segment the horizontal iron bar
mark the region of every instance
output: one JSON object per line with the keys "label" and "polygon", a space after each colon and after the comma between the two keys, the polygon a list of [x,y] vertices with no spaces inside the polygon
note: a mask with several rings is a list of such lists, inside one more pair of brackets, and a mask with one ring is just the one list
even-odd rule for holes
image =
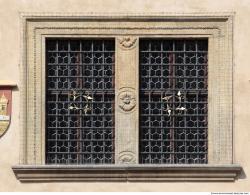
{"label": "horizontal iron bar", "polygon": [[208,142],[208,140],[206,139],[174,139],[176,138],[170,139],[162,139],[164,138],[160,139],[156,139],[150,138],[152,139],[140,139],[141,141],[146,142]]}
{"label": "horizontal iron bar", "polygon": [[109,50],[111,51],[107,50],[96,51],[86,50],[80,50],[82,51],[78,50],[69,50],[71,51],[65,50],[47,50],[47,53],[85,53],[83,54],[88,53],[101,53],[99,54],[104,53],[115,53],[115,51],[113,50]]}
{"label": "horizontal iron bar", "polygon": [[[171,116],[180,116],[184,117],[183,116],[187,117],[191,116],[189,117],[196,116],[207,116],[207,114],[185,114],[179,113],[181,114],[171,114]],[[164,116],[164,114],[140,114],[140,116]],[[167,111],[166,112],[165,110],[166,114],[168,114]]]}
{"label": "horizontal iron bar", "polygon": [[[140,66],[164,66],[162,67],[167,66],[167,67],[174,66],[202,66],[200,67],[204,66],[206,67],[209,65],[206,63],[166,63],[160,62],[162,63],[140,63]],[[168,70],[170,69],[165,69]]]}
{"label": "horizontal iron bar", "polygon": [[71,67],[76,66],[112,66],[116,65],[112,62],[113,63],[46,63],[50,66],[69,66],[67,67],[73,66]]}
{"label": "horizontal iron bar", "polygon": [[[140,154],[146,154],[150,155],[159,154],[163,155],[166,154],[197,154],[202,155],[203,154],[207,154],[207,152],[140,152]],[[158,159],[156,160],[160,160],[162,159]],[[145,160],[147,159],[142,159]],[[152,160],[154,159],[149,159]]]}
{"label": "horizontal iron bar", "polygon": [[203,53],[207,54],[208,52],[209,51],[203,50],[188,51],[186,50],[174,50],[176,51],[170,50],[140,50],[140,53],[164,53],[168,54],[177,53]]}
{"label": "horizontal iron bar", "polygon": [[[48,152],[47,150],[47,154],[56,154],[54,155],[63,154],[67,155],[76,154],[85,154],[100,155],[106,155],[104,154],[108,155],[113,154],[115,153],[113,151],[109,152],[102,152],[104,151],[98,152]],[[93,160],[95,159],[90,159]]]}
{"label": "horizontal iron bar", "polygon": [[[49,139],[48,137],[47,141],[50,142],[55,142],[53,143],[58,142],[69,142],[67,143],[74,142],[90,142],[94,141],[101,142],[111,142],[115,140],[113,139],[91,139],[93,138],[89,139],[80,138],[78,139]],[[91,146],[94,147],[96,146]]]}
{"label": "horizontal iron bar", "polygon": [[69,127],[51,127],[49,126],[46,128],[50,129],[61,130],[61,129],[65,130],[72,129],[78,130],[79,129],[88,129],[90,131],[101,130],[105,131],[109,130],[112,131],[115,127],[112,126],[108,127],[85,127],[87,126],[81,127],[71,127],[73,126]]}
{"label": "horizontal iron bar", "polygon": [[[200,79],[204,79],[204,80],[208,78],[207,76],[150,76],[146,75],[148,76],[141,76],[141,79],[152,79],[156,78],[175,79],[197,79],[195,80]],[[181,81],[184,82],[192,82],[190,81]],[[87,76],[85,77],[85,76],[81,78],[88,78]],[[50,77],[52,78],[54,77],[55,79],[56,77],[57,76],[53,76],[53,77]],[[94,77],[92,78],[96,78],[98,77]],[[197,80],[200,81],[202,80]],[[60,77],[59,75],[58,77]],[[102,78],[101,76],[100,78]]]}
{"label": "horizontal iron bar", "polygon": [[165,127],[149,126],[151,127],[147,126],[140,126],[141,129],[147,129],[145,128],[150,129],[165,129],[178,130],[182,130],[186,131],[193,130],[205,130],[209,128],[205,127]]}
{"label": "horizontal iron bar", "polygon": [[[59,78],[68,79],[79,78],[83,79],[88,78],[103,79],[108,79],[112,78],[112,79],[115,77],[111,76],[68,76],[63,75],[59,76],[48,76],[48,79],[53,78]],[[105,81],[101,84],[106,84],[106,82],[112,82],[110,81]]]}
{"label": "horizontal iron bar", "polygon": [[[167,102],[165,101],[150,101],[152,102],[146,101],[140,101],[141,104],[145,103],[146,104],[157,104],[162,103],[163,104]],[[192,102],[184,101],[180,103],[183,104],[207,104],[207,102],[202,101],[204,102]],[[168,102],[169,106],[170,105],[174,103],[176,103],[176,104],[180,102],[174,101],[172,102]],[[195,108],[191,108],[189,109],[193,109]],[[159,95],[161,95],[160,93]]]}
{"label": "horizontal iron bar", "polygon": [[106,116],[114,116],[114,114],[86,114],[88,113],[84,114],[86,113],[80,115],[78,114],[47,114],[47,116],[63,116],[61,117],[65,116],[69,117],[67,116],[72,117],[70,116],[75,117],[80,117],[78,116],[86,117],[90,117],[95,116],[99,117]]}
{"label": "horizontal iron bar", "polygon": [[63,92],[70,92],[74,91],[79,92],[77,91],[84,92],[89,92],[93,93],[102,92],[104,93],[109,92],[113,92],[114,94],[114,89],[98,89],[94,88],[96,89],[84,88],[79,89],[77,88],[73,88],[71,89],[47,89],[48,91]]}

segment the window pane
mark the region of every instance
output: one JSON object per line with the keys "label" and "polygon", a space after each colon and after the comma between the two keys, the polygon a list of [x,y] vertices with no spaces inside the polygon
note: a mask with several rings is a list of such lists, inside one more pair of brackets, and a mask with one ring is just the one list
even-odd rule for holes
{"label": "window pane", "polygon": [[95,164],[114,163],[114,64],[115,44],[114,40],[101,40],[69,39],[71,40],[61,39],[57,40],[49,38],[46,42],[46,100],[46,163],[51,164]]}
{"label": "window pane", "polygon": [[140,41],[140,163],[161,163],[176,164],[207,163],[207,98],[208,94],[207,89],[207,63],[208,41],[201,39],[180,40],[176,39],[169,40],[159,39],[144,39]]}

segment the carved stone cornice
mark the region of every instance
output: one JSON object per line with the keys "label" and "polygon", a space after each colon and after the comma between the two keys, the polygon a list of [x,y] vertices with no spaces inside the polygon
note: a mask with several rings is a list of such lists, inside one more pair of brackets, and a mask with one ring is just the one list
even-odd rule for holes
{"label": "carved stone cornice", "polygon": [[133,19],[138,21],[139,20],[153,20],[151,21],[160,20],[166,20],[178,18],[179,19],[184,19],[188,20],[192,19],[197,20],[203,19],[212,20],[220,20],[227,19],[235,15],[235,12],[205,12],[201,11],[203,12],[141,12],[137,13],[133,12],[108,12],[110,13],[104,12],[82,12],[77,13],[73,12],[66,12],[68,13],[62,12],[56,12],[58,13],[52,12],[20,12],[20,17],[26,19],[46,19],[50,20],[57,19],[74,19],[103,20],[112,20],[116,19],[123,20],[129,20]]}

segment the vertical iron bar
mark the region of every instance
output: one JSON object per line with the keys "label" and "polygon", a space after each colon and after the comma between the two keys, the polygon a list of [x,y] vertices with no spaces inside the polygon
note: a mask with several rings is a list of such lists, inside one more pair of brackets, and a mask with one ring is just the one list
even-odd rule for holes
{"label": "vertical iron bar", "polygon": [[160,120],[161,127],[160,132],[161,130],[161,141],[160,139],[161,143],[161,158],[160,160],[162,164],[163,162],[164,157],[163,152],[163,145],[164,147],[163,136],[164,132],[162,131],[164,131],[163,126],[164,117],[163,116],[163,110],[162,106],[163,106],[162,102],[163,94],[162,95],[163,87],[163,42],[161,42],[161,90],[160,95],[161,111],[161,122]]}
{"label": "vertical iron bar", "polygon": [[[93,98],[94,83],[94,79],[93,76],[94,76],[93,72],[94,68],[94,43],[95,42],[91,41],[91,56],[92,54],[91,63],[91,74],[92,78],[91,83],[91,90],[92,94],[91,94]],[[90,159],[92,165],[94,162],[93,155],[94,157],[93,152],[94,154],[93,147],[93,142],[90,141],[91,148]],[[94,127],[93,120],[94,122],[94,115],[93,117],[94,113],[92,109],[91,112],[91,127]],[[94,132],[92,128],[91,130],[91,137],[92,141],[94,138],[94,134],[93,136]]]}
{"label": "vertical iron bar", "polygon": [[[175,56],[176,58],[175,53],[175,42],[173,42],[173,50],[171,62],[170,61],[170,65],[172,72],[172,76],[171,74],[172,80],[172,93],[173,97],[174,97],[176,92],[175,91],[175,84],[176,86],[175,79]],[[172,128],[170,130],[171,137],[172,141],[172,145],[171,158],[172,163],[175,163],[175,159],[177,159],[177,157],[175,155],[175,143],[176,145],[175,140],[176,142],[175,137],[174,129],[175,125],[175,116],[170,115],[172,116],[170,116],[172,120]],[[174,99],[176,98],[173,98],[171,99],[172,109],[172,110],[173,113],[171,114],[175,115],[175,101]]]}
{"label": "vertical iron bar", "polygon": [[[55,162],[58,163],[57,160],[58,162],[58,139],[57,141],[58,137],[58,93],[56,93],[56,117],[55,116],[56,120],[56,142],[55,146],[56,144],[55,157]],[[58,77],[59,65],[58,67],[59,63],[58,59],[59,53],[58,55],[59,50],[58,41],[56,41],[56,66],[57,71],[56,72],[57,79],[56,80],[56,89],[58,86]]]}
{"label": "vertical iron bar", "polygon": [[148,95],[149,101],[150,102],[149,105],[149,118],[148,116],[149,122],[149,140],[150,138],[149,145],[149,162],[152,163],[152,157],[153,153],[152,155],[151,144],[152,136],[151,132],[152,134],[151,127],[151,109],[152,105],[151,96],[151,71],[152,67],[151,62],[151,57],[152,53],[150,52],[152,52],[151,47],[151,41],[149,44],[149,52],[150,50],[149,57],[149,77],[148,81],[149,81],[148,85],[149,87],[149,91]]}
{"label": "vertical iron bar", "polygon": [[[186,116],[184,116],[184,123],[185,139],[184,141],[185,145],[185,155],[184,153],[185,157],[185,162],[187,165],[187,129],[186,120]],[[183,54],[184,60],[184,65],[183,63],[184,69],[184,89],[187,90],[186,85],[186,81],[185,83],[186,77],[186,70],[185,72],[186,68],[186,41],[184,41],[184,56]],[[186,90],[184,93],[184,97],[185,99],[183,100],[186,100]],[[185,106],[186,108],[186,104],[185,102]]]}

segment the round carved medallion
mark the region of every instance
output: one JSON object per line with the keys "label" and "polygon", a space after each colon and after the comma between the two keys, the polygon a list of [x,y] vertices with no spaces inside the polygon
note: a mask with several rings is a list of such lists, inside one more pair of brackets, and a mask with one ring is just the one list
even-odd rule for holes
{"label": "round carved medallion", "polygon": [[136,102],[134,92],[130,91],[124,91],[120,93],[118,99],[119,103],[119,107],[124,111],[129,112],[127,111],[132,111],[135,106],[136,106]]}

